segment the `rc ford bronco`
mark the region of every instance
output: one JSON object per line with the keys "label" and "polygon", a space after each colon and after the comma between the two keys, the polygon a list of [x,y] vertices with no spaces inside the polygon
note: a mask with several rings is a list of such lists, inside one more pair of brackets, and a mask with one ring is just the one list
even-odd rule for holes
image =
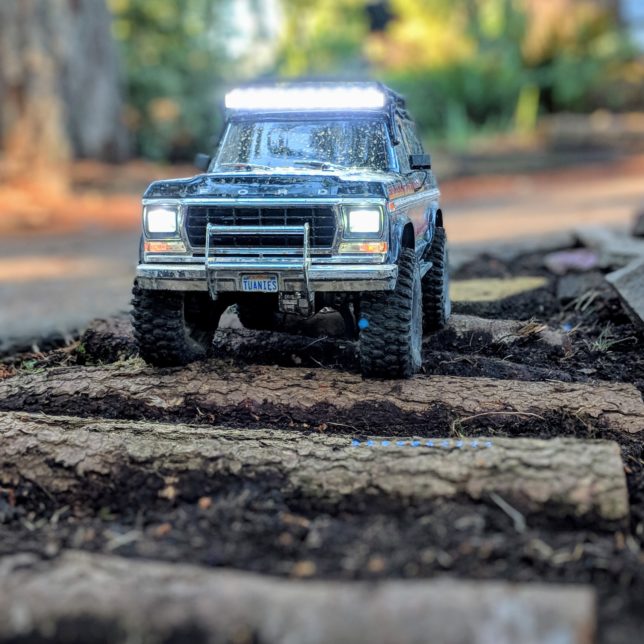
{"label": "rc ford bronco", "polygon": [[198,154],[197,165],[204,173],[192,178],[153,182],[144,194],[141,254],[134,287],[133,312],[134,330],[142,358],[156,366],[181,365],[207,354],[222,311],[236,303],[242,325],[252,329],[277,329],[287,313],[307,317],[328,306],[342,312],[348,333],[358,338],[361,369],[365,376],[398,378],[411,376],[421,368],[422,333],[444,327],[450,313],[446,239],[437,183],[402,97],[378,83],[307,83],[249,87],[231,91],[226,97],[226,127],[213,157]]}

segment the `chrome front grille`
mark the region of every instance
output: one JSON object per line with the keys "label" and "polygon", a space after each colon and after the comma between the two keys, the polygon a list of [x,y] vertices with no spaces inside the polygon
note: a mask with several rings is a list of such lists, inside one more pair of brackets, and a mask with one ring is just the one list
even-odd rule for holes
{"label": "chrome front grille", "polygon": [[[335,208],[331,205],[236,206],[195,204],[186,206],[185,219],[188,239],[193,248],[205,248],[206,230],[208,224],[219,226],[302,226],[309,223],[310,241],[312,250],[331,250],[334,243],[337,226]],[[240,236],[230,235],[212,235],[210,240],[211,246],[238,248],[296,248],[302,245],[302,241],[286,235],[253,235],[245,234]]]}

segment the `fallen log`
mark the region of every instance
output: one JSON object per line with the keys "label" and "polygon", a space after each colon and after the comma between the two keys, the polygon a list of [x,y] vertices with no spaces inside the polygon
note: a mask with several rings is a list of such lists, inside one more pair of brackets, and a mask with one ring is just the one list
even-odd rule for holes
{"label": "fallen log", "polygon": [[359,641],[387,644],[420,644],[426,642],[480,643],[498,642],[591,644],[595,636],[595,595],[591,587],[441,579],[422,581],[388,581],[379,583],[287,580],[227,570],[211,570],[194,566],[147,561],[137,561],[70,551],[54,561],[41,561],[31,555],[12,556],[0,561],[0,640],[59,641],[61,632],[67,633],[66,641],[86,641],[91,632],[101,632],[107,641],[159,643],[173,641],[209,642],[330,644]]}
{"label": "fallen log", "polygon": [[519,341],[534,340],[545,345],[562,349],[566,342],[566,334],[552,329],[546,325],[516,320],[482,318],[468,315],[453,315],[448,326],[459,339],[470,341],[480,336],[488,337],[491,343],[508,345]]}
{"label": "fallen log", "polygon": [[359,375],[323,369],[285,368],[266,366],[236,366],[212,361],[192,365],[183,369],[156,369],[133,362],[100,367],[58,367],[38,373],[20,375],[0,381],[0,410],[41,411],[54,414],[132,418],[195,420],[210,417],[213,422],[256,422],[282,425],[294,422],[312,424],[336,422],[373,432],[384,431],[392,434],[392,428],[406,423],[446,429],[455,421],[476,419],[467,428],[475,427],[478,418],[492,419],[499,423],[510,417],[542,422],[547,415],[574,417],[591,426],[634,433],[644,430],[644,404],[641,394],[633,385],[621,383],[596,384],[551,382],[531,382],[450,376],[419,376],[406,381],[363,380]]}
{"label": "fallen log", "polygon": [[626,266],[606,276],[607,281],[614,287],[618,294],[627,313],[631,318],[634,324],[638,325],[640,328],[644,328],[644,257],[632,262]]}
{"label": "fallen log", "polygon": [[619,447],[615,442],[568,439],[541,440],[520,438],[504,438],[467,440],[429,439],[356,440],[346,436],[312,434],[283,430],[256,430],[43,416],[24,413],[0,414],[0,439],[4,450],[0,460],[0,484],[14,487],[28,480],[49,494],[83,496],[137,475],[143,480],[171,474],[176,480],[177,495],[181,494],[181,477],[196,473],[208,477],[239,477],[279,481],[282,493],[334,503],[359,496],[394,498],[410,503],[463,496],[477,501],[498,494],[527,513],[568,517],[587,522],[612,522],[625,520],[628,514],[627,488]]}
{"label": "fallen log", "polygon": [[97,362],[110,363],[129,358],[135,356],[138,352],[131,322],[129,315],[122,315],[103,319],[97,319],[92,321],[81,337],[81,345],[86,356]]}
{"label": "fallen log", "polygon": [[[458,350],[467,355],[477,352],[487,353],[511,346],[537,346],[543,356],[565,356],[571,349],[571,341],[568,334],[553,329],[544,324],[528,321],[506,319],[484,318],[471,315],[453,315],[446,328],[425,338],[424,344],[426,361],[431,360],[432,352],[449,348]],[[521,349],[517,348],[514,353],[518,353]],[[530,367],[528,359],[525,366]]]}

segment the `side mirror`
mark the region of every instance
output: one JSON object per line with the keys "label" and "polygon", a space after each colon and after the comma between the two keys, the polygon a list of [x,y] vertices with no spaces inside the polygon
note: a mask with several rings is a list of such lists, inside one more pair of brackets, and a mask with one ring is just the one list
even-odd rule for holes
{"label": "side mirror", "polygon": [[211,162],[213,158],[210,155],[202,153],[197,153],[194,159],[194,164],[200,171],[207,172]]}
{"label": "side mirror", "polygon": [[429,170],[432,166],[431,155],[427,154],[414,154],[409,156],[409,165],[412,170]]}

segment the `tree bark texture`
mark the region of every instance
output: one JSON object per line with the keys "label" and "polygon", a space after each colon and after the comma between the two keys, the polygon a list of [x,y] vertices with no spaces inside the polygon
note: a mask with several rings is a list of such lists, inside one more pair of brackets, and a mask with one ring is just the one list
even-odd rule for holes
{"label": "tree bark texture", "polygon": [[509,345],[514,343],[530,341],[539,343],[546,351],[551,350],[563,353],[570,342],[565,333],[550,328],[546,325],[538,324],[517,320],[484,318],[468,315],[453,315],[450,319],[447,329],[439,335],[449,335],[451,331],[458,340],[467,342],[470,346],[478,344],[486,341],[493,344]]}
{"label": "tree bark texture", "polygon": [[533,382],[449,376],[418,376],[406,381],[363,380],[359,375],[324,369],[285,368],[266,366],[237,367],[213,361],[195,364],[183,369],[162,370],[126,363],[102,367],[61,367],[38,373],[17,376],[0,382],[0,410],[36,411],[58,414],[102,416],[116,418],[139,418],[192,420],[210,415],[217,422],[233,419],[248,422],[280,418],[285,425],[291,422],[336,422],[359,426],[372,432],[402,422],[409,416],[425,421],[437,422],[436,409],[448,410],[450,416],[474,429],[478,418],[502,419],[514,414],[533,420],[556,414],[579,418],[596,427],[635,433],[644,430],[644,403],[638,390],[630,384],[592,384],[549,382]]}
{"label": "tree bark texture", "polygon": [[123,158],[127,147],[125,126],[122,121],[117,52],[110,33],[111,19],[104,0],[4,0],[0,4],[0,150],[4,155],[8,177],[50,169],[71,156],[113,160]]}
{"label": "tree bark texture", "polygon": [[445,578],[426,581],[389,581],[378,583],[286,580],[227,570],[210,570],[187,565],[131,560],[71,551],[54,561],[41,561],[31,555],[9,557],[0,562],[0,639],[40,635],[50,641],[63,623],[67,632],[87,635],[92,626],[113,642],[142,642],[149,644],[172,641],[205,642],[333,644],[363,641],[378,644],[419,644],[427,642],[471,643],[498,642],[591,644],[595,636],[595,599],[593,589],[584,586],[506,583],[493,581],[459,581]]}
{"label": "tree bark texture", "polygon": [[544,440],[512,438],[384,440],[357,441],[347,436],[308,435],[288,430],[257,430],[44,416],[24,413],[0,414],[0,483],[9,487],[28,481],[52,495],[81,495],[92,487],[109,487],[121,478],[137,474],[187,476],[195,473],[210,477],[238,477],[277,480],[284,493],[335,503],[352,497],[395,498],[408,503],[463,496],[476,501],[496,494],[527,513],[571,517],[579,521],[624,522],[629,510],[625,476],[618,445],[614,442],[567,439]]}

